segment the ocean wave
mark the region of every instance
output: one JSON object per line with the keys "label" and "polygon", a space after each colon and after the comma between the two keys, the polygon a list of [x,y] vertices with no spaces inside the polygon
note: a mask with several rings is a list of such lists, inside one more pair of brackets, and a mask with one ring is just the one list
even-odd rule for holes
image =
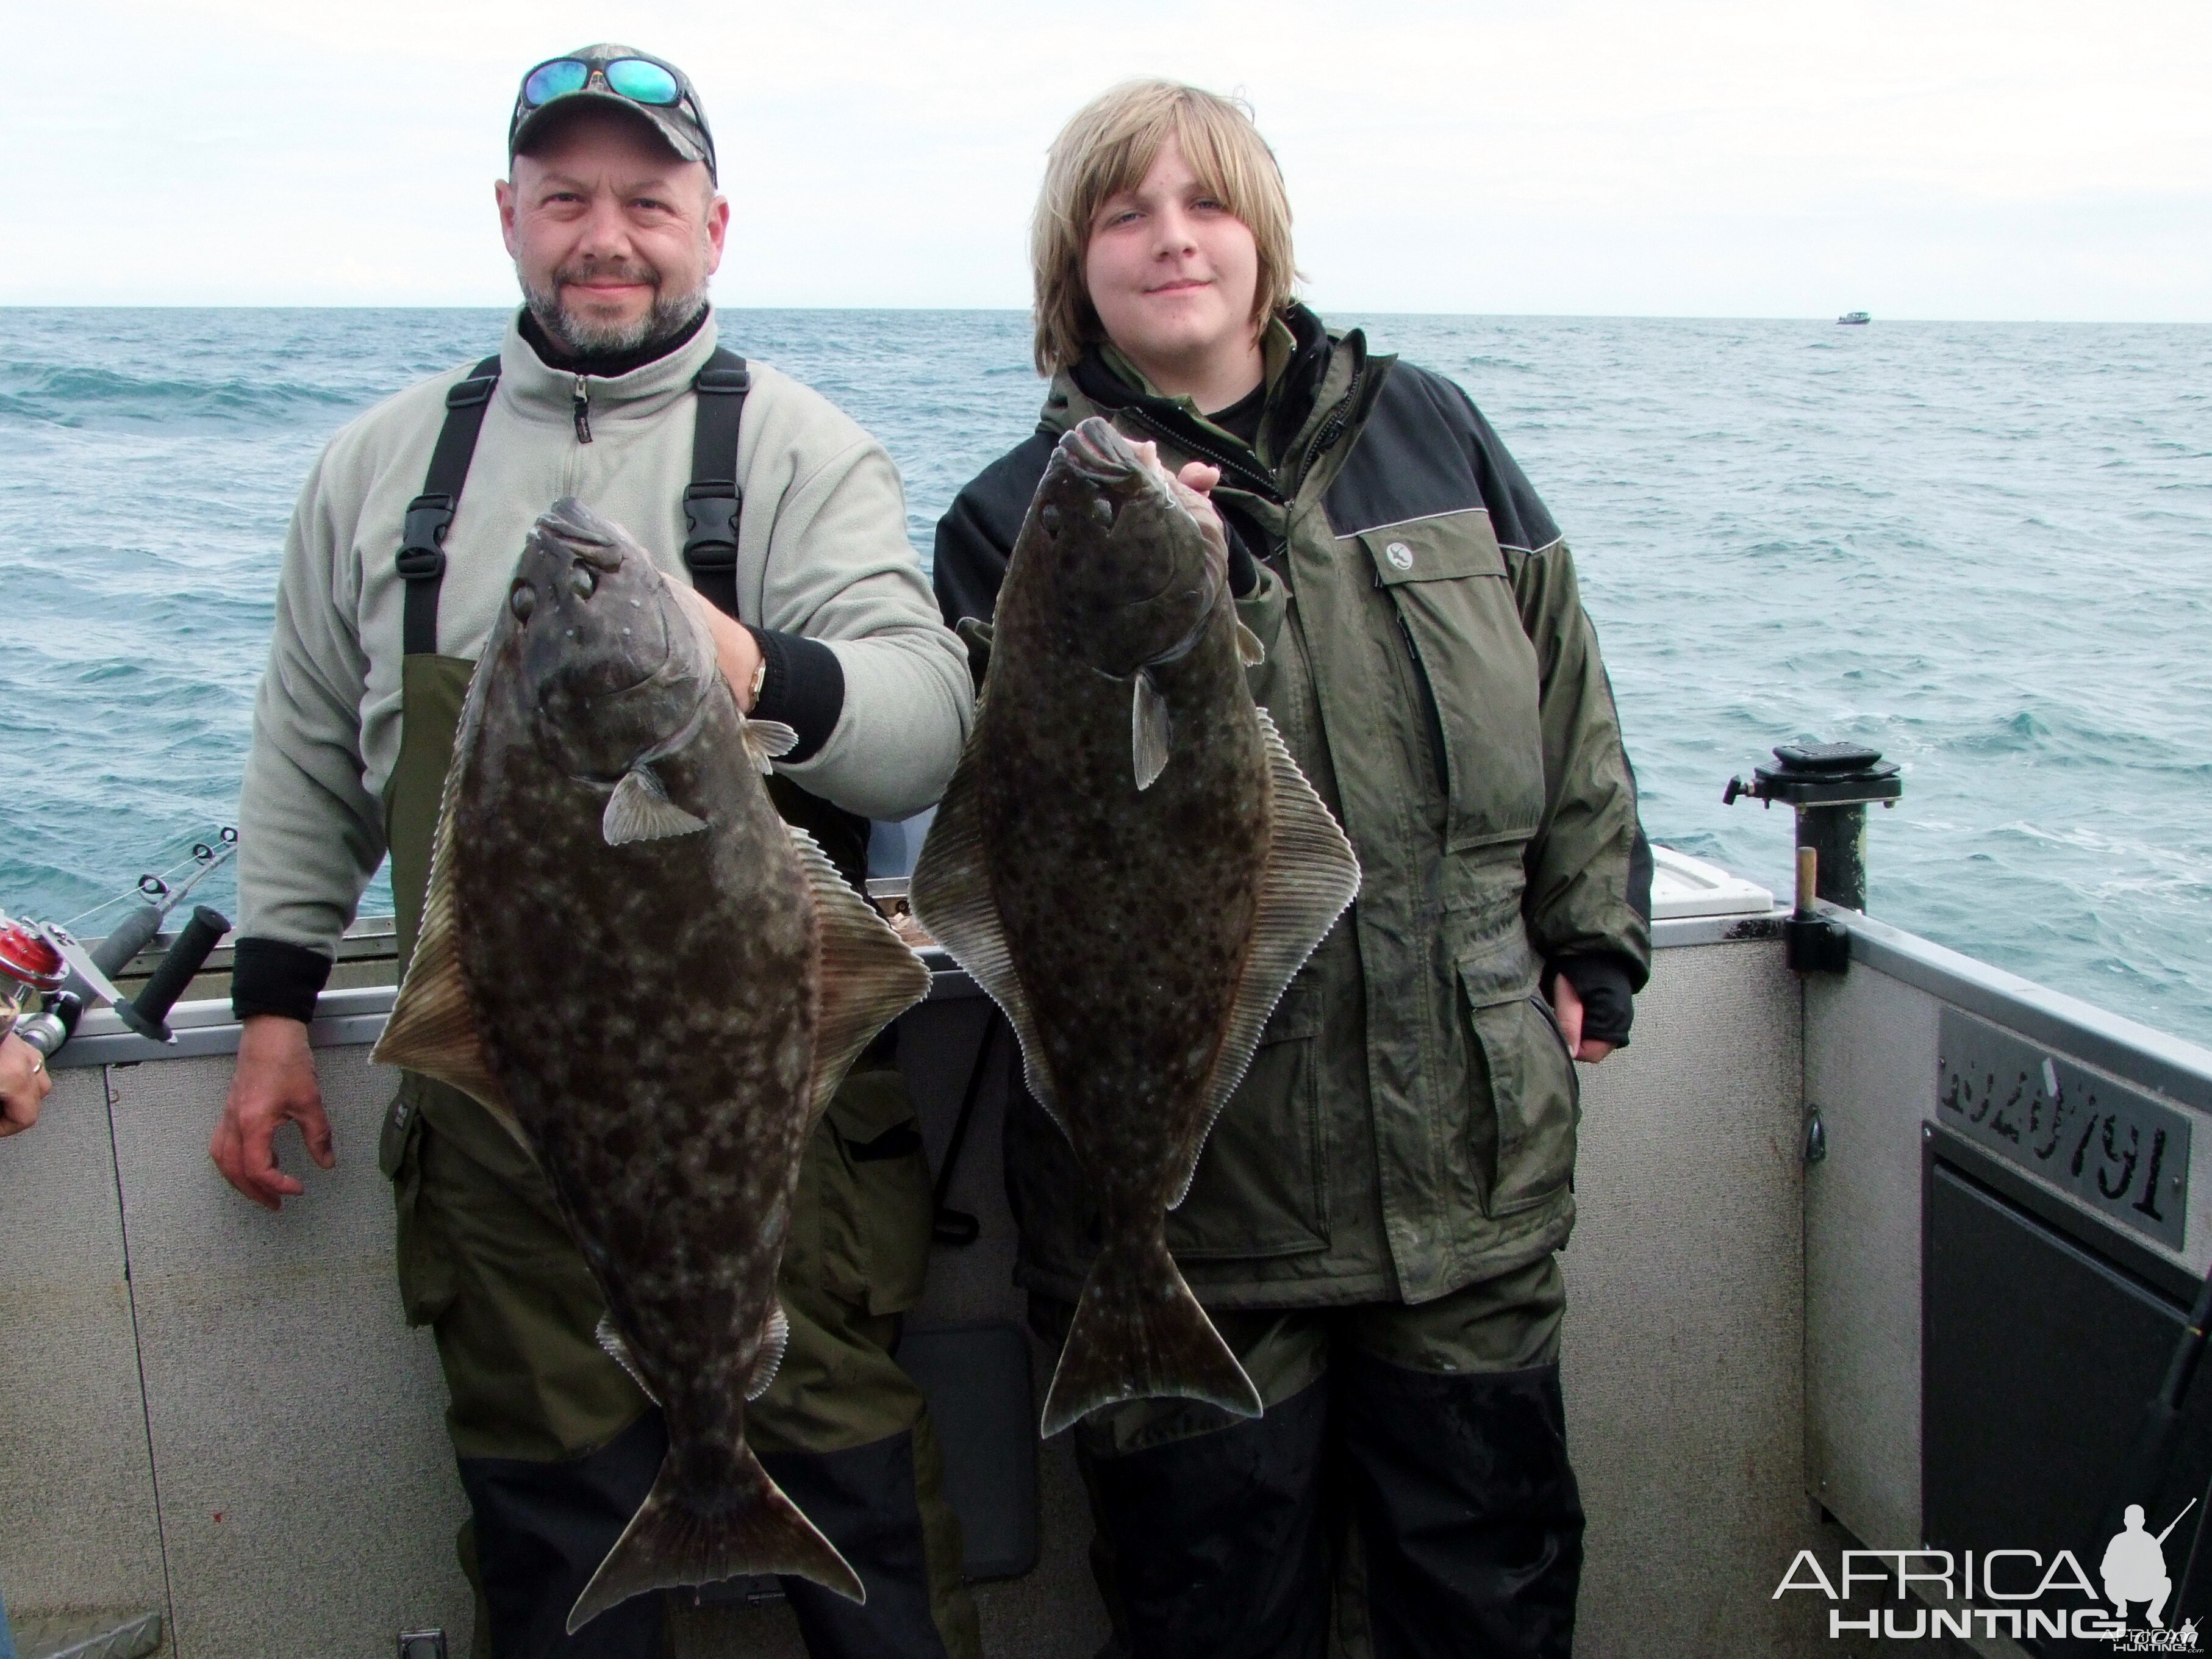
{"label": "ocean wave", "polygon": [[[1601,639],[1653,837],[1786,891],[1794,838],[1789,812],[1721,805],[1722,787],[1783,742],[1844,738],[1874,745],[1907,769],[1903,805],[1869,816],[1869,853],[1877,915],[2075,994],[2154,1002],[2162,1025],[2212,1041],[2212,680],[2201,664],[2212,550],[2212,331],[2085,325],[1799,323],[1343,316],[1385,349],[1464,380],[1565,531]],[[15,312],[0,363],[0,418],[13,437],[0,492],[0,775],[40,782],[0,805],[0,907],[65,915],[132,878],[152,845],[234,813],[286,516],[316,447],[354,410],[496,344],[499,312]],[[733,348],[819,387],[883,440],[906,477],[908,535],[921,550],[956,489],[1033,429],[1043,390],[1028,366],[1023,313],[737,312],[721,319]],[[381,878],[363,906],[389,906]]]}
{"label": "ocean wave", "polygon": [[359,399],[339,388],[301,380],[199,380],[135,374],[90,365],[34,368],[0,363],[0,416],[75,428],[104,421],[274,422],[296,416],[301,410],[349,408]]}

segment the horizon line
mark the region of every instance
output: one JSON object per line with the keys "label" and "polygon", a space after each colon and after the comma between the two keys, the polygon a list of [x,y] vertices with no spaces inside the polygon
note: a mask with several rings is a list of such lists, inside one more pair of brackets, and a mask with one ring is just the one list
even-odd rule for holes
{"label": "horizon line", "polygon": [[[70,303],[0,300],[0,312],[131,312],[134,311],[265,312],[512,312],[520,302],[381,303],[365,301],[306,302],[101,301]],[[1826,322],[1840,325],[1840,314],[1785,313],[1560,312],[1522,310],[1411,310],[1351,305],[1329,307],[1330,315],[1448,319],[1520,319],[1572,321]],[[2008,316],[1987,317],[1876,313],[1869,322],[2200,327],[2212,325],[2212,318],[2137,318],[2100,316]],[[1029,307],[999,306],[726,304],[717,301],[712,307],[718,313],[780,312],[850,315],[891,313],[1029,317]]]}

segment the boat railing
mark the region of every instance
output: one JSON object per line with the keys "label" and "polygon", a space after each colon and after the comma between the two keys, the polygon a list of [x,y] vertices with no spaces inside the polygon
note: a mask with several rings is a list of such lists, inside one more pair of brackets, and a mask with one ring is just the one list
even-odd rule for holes
{"label": "boat railing", "polygon": [[[1564,1361],[1571,1440],[1589,1520],[1578,1644],[1584,1655],[1832,1653],[1826,1601],[1775,1590],[1803,1550],[1830,1564],[1844,1547],[2051,1547],[2102,1510],[2111,1475],[2211,1252],[2211,1054],[1847,911],[1849,971],[1802,978],[1787,968],[1779,910],[1741,896],[1683,899],[1655,923],[1656,964],[1628,1048],[1585,1071]],[[442,1390],[428,1334],[405,1326],[392,1280],[391,1200],[376,1152],[392,1079],[366,1060],[392,994],[388,984],[326,992],[313,1030],[339,1164],[315,1172],[287,1141],[308,1194],[272,1216],[229,1190],[206,1157],[238,1034],[221,1001],[179,1004],[174,1046],[153,1046],[94,1012],[56,1060],[57,1086],[36,1133],[0,1145],[0,1576],[12,1609],[161,1609],[177,1652],[227,1656],[385,1650],[399,1632],[445,1630],[458,1651],[471,1619],[453,1538],[465,1511],[441,1423]],[[1025,1337],[998,1147],[1011,1045],[994,1044],[945,1202],[979,1219],[974,1243],[939,1248],[909,1330],[916,1372],[1027,1364],[959,1425],[963,1514],[1006,1578],[977,1585],[989,1652],[1091,1653],[1106,1636],[1085,1562],[1088,1519],[1066,1439],[1035,1443],[1041,1350]],[[907,1015],[899,1049],[933,1161],[943,1163],[990,1012],[964,975],[940,963],[931,999]],[[2052,1077],[2086,1123],[2087,1195],[2066,1155],[2012,1157],[1946,1095],[1965,1045],[1981,1070]],[[789,1616],[750,1589],[678,1614],[684,1654],[799,1652]],[[2143,1187],[2161,1130],[2158,1187]]]}

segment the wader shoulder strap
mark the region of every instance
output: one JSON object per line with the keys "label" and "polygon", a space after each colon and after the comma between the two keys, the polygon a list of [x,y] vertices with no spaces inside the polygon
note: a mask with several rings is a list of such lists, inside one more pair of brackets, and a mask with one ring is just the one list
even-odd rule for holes
{"label": "wader shoulder strap", "polygon": [[728,617],[739,617],[737,587],[738,526],[742,498],[736,477],[738,442],[744,405],[751,382],[744,359],[719,346],[696,378],[696,409],[690,481],[683,500],[688,530],[682,555],[697,590]]}
{"label": "wader shoulder strap", "polygon": [[[696,378],[696,404],[691,478],[683,500],[688,529],[682,556],[697,590],[732,619],[740,617],[736,582],[741,493],[736,478],[738,443],[750,374],[742,356],[719,346]],[[767,780],[771,799],[787,822],[808,831],[854,889],[865,896],[870,823],[810,793],[779,773]]]}
{"label": "wader shoulder strap", "polygon": [[421,493],[408,507],[396,568],[405,583],[403,643],[406,655],[434,655],[440,589],[446,565],[445,542],[465,483],[485,412],[499,379],[500,358],[495,354],[481,361],[447,394],[447,412]]}

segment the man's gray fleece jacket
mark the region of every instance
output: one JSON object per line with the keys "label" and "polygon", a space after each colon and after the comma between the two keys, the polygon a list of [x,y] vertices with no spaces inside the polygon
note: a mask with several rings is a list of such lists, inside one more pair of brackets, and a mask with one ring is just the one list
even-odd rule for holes
{"label": "man's gray fleece jacket", "polygon": [[[386,848],[382,791],[399,751],[404,585],[394,567],[406,505],[418,494],[446,412],[446,391],[469,372],[463,367],[402,392],[348,425],[330,442],[305,484],[288,533],[270,656],[258,691],[240,817],[240,936],[331,955]],[[824,398],[775,370],[754,364],[737,457],[742,504],[738,579],[741,619],[757,628],[821,641],[835,654],[845,684],[842,708],[817,751],[784,771],[809,791],[862,817],[896,819],[936,801],[955,767],[973,714],[965,649],[945,625],[906,534],[902,483],[884,448]],[[690,383],[717,343],[714,318],[677,352],[614,378],[581,377],[546,365],[511,321],[501,349],[501,371],[448,538],[436,633],[439,653],[472,659],[481,652],[531,525],[556,499],[572,495],[629,530],[679,580],[696,398]],[[588,403],[588,442],[575,416],[579,395]]]}

